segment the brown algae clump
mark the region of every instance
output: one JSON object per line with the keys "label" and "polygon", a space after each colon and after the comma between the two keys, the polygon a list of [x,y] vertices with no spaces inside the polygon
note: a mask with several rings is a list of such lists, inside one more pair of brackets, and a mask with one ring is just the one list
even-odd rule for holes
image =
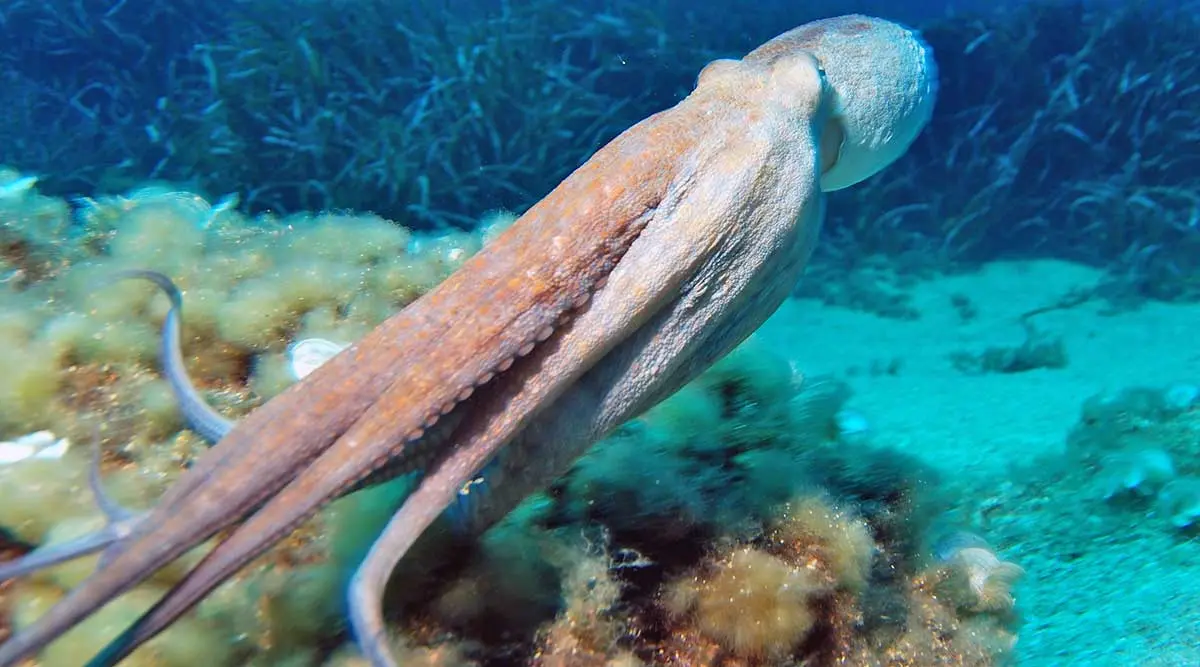
{"label": "brown algae clump", "polygon": [[664,605],[674,618],[690,618],[701,633],[733,653],[744,657],[780,659],[792,652],[806,636],[816,622],[816,613],[812,607],[817,597],[829,590],[808,568],[795,567],[778,557],[751,547],[742,547],[710,566],[709,571],[676,582],[668,587]]}

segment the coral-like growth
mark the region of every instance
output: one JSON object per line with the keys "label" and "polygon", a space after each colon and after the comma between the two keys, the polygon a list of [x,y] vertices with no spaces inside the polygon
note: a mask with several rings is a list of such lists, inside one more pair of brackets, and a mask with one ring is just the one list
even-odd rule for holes
{"label": "coral-like growth", "polygon": [[1180,530],[1195,532],[1200,528],[1200,477],[1182,477],[1171,482],[1162,489],[1158,502],[1159,510],[1167,519],[1172,526]]}
{"label": "coral-like growth", "polygon": [[1069,474],[1089,478],[1081,483],[1098,488],[1095,494],[1113,502],[1115,508],[1129,506],[1140,512],[1152,505],[1170,528],[1188,530],[1200,517],[1200,492],[1195,491],[1195,479],[1200,476],[1200,458],[1194,449],[1195,434],[1200,425],[1196,387],[1188,383],[1177,383],[1164,387],[1135,387],[1090,397],[1083,403],[1080,420],[1068,436],[1068,453],[1074,465]]}
{"label": "coral-like growth", "polygon": [[[449,641],[427,646],[415,645],[403,637],[395,635],[390,643],[393,658],[403,667],[478,667],[479,662],[468,657],[469,651],[462,645]],[[327,667],[370,667],[370,662],[351,644],[336,650],[323,665]],[[309,662],[302,664],[313,664]]]}
{"label": "coral-like growth", "polygon": [[[765,536],[747,543],[734,542],[665,585],[659,600],[666,621],[654,655],[665,657],[664,664],[683,666],[748,665],[933,664],[992,665],[1012,647],[1010,584],[1021,571],[1015,565],[978,559],[973,551],[955,555],[953,564],[905,577],[875,575],[871,565],[878,548],[864,521],[816,496],[800,497],[780,507]],[[970,594],[978,593],[969,606],[957,604],[941,592],[945,582],[961,572]]]}
{"label": "coral-like growth", "polygon": [[953,544],[943,550],[942,556],[944,563],[935,569],[938,591],[949,599],[960,609],[974,613],[993,612],[1009,613],[1013,610],[1015,603],[1011,590],[1017,581],[1024,576],[1024,570],[1014,563],[1001,560],[984,540],[969,533],[952,539]]}
{"label": "coral-like growth", "polygon": [[694,624],[700,632],[730,652],[744,657],[778,659],[792,653],[814,626],[818,616],[813,608],[817,598],[829,590],[819,575],[804,567],[796,567],[773,555],[752,547],[740,547],[703,571],[669,584],[664,599],[664,605],[672,616]]}
{"label": "coral-like growth", "polygon": [[1100,482],[1105,500],[1112,500],[1126,496],[1143,497],[1152,497],[1175,477],[1176,473],[1170,457],[1165,451],[1155,448],[1120,451],[1105,456],[1100,463]]}
{"label": "coral-like growth", "polygon": [[619,644],[627,632],[627,619],[622,616],[621,596],[623,585],[613,574],[614,563],[607,554],[590,553],[581,548],[562,552],[567,559],[563,564],[562,591],[563,605],[556,618],[539,630],[533,662],[534,667],[634,667],[643,664],[634,654]]}
{"label": "coral-like growth", "polygon": [[841,664],[879,664],[880,659],[903,660],[897,664],[922,665],[955,665],[975,667],[1010,664],[1017,639],[1012,615],[989,612],[972,615],[956,608],[939,593],[940,573],[926,572],[913,577],[906,592],[907,615],[903,631],[886,645],[877,645],[871,653],[876,657],[867,661],[852,658]]}
{"label": "coral-like growth", "polygon": [[498,642],[506,635],[531,633],[543,620],[553,617],[559,597],[556,587],[560,577],[552,561],[554,553],[560,548],[552,537],[532,528],[509,523],[498,526],[496,531],[489,533],[468,560],[467,566],[456,573],[456,577],[441,587],[429,610],[429,615],[442,626],[470,635]]}
{"label": "coral-like growth", "polygon": [[868,527],[862,520],[832,506],[822,499],[814,496],[798,497],[782,506],[773,521],[768,535],[775,548],[784,553],[790,562],[805,563],[822,571],[822,577],[834,586],[857,592],[865,588],[873,557],[877,549]]}

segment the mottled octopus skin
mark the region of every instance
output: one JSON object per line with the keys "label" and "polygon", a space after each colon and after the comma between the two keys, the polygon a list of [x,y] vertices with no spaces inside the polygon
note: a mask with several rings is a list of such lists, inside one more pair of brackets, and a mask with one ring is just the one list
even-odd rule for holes
{"label": "mottled octopus skin", "polygon": [[[35,623],[0,646],[0,667],[16,664],[172,560],[228,527],[232,532],[154,607],[90,664],[110,666],[149,639],[325,504],[383,468],[426,471],[421,483],[396,514],[351,585],[352,621],[364,650],[374,665],[389,665],[377,595],[396,562],[488,460],[505,447],[477,515],[482,530],[561,472],[597,439],[675,391],[749,335],[787,297],[810,254],[824,213],[819,176],[835,155],[821,152],[823,131],[830,125],[830,95],[816,59],[803,49],[774,41],[741,61],[716,61],[702,71],[695,90],[679,104],[632,127],[608,144],[446,281],[241,422],[172,487],[132,535],[109,548],[108,562]],[[456,415],[452,436],[427,447],[422,434],[450,412]]]}

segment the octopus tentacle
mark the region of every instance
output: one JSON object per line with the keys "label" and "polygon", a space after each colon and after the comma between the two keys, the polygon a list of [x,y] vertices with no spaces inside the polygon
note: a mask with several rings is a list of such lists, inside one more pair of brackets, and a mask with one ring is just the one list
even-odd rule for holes
{"label": "octopus tentacle", "polygon": [[[522,353],[527,353],[599,286],[631,244],[654,209],[670,171],[666,160],[647,158],[637,164],[615,166],[595,158],[446,281],[260,409],[248,416],[170,489],[130,537],[113,546],[113,559],[31,626],[0,647],[0,664],[8,664],[38,649],[115,596],[126,591],[175,558],[259,509],[246,529],[275,537],[381,466],[401,461],[400,471],[421,469],[433,453],[421,448],[422,436],[463,397],[500,377]],[[208,568],[229,554],[236,563],[246,561],[231,548],[217,548],[200,567]],[[231,544],[258,553],[271,542],[238,538]],[[600,174],[619,170],[626,176],[594,189]],[[286,489],[283,496],[296,503],[268,502]],[[303,473],[311,465],[331,476]]]}
{"label": "octopus tentacle", "polygon": [[[706,70],[693,94],[675,107],[641,122],[611,142],[446,281],[240,423],[175,484],[130,536],[111,547],[112,560],[29,627],[0,647],[0,666],[29,655],[184,552],[231,525],[242,523],[154,608],[91,663],[110,666],[182,614],[215,586],[330,499],[388,469],[428,471],[376,544],[352,588],[355,628],[377,666],[391,664],[379,640],[378,593],[397,560],[501,446],[497,482],[504,490],[485,497],[480,527],[502,515],[520,497],[557,475],[588,446],[688,380],[760,324],[786,297],[812,249],[823,211],[822,191],[864,179],[903,151],[927,118],[932,99],[928,53],[911,32],[884,21],[852,16],[789,32],[738,62],[729,61]],[[429,428],[450,433],[432,438]]]}

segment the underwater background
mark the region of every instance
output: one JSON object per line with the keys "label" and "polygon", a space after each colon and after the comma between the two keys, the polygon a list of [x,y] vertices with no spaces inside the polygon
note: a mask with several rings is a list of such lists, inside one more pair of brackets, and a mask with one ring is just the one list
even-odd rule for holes
{"label": "underwater background", "polygon": [[[688,94],[705,62],[743,54],[775,35],[811,20],[860,10],[918,27],[937,57],[941,83],[934,119],[903,158],[866,183],[831,194],[821,242],[795,294],[758,333],[694,383],[598,445],[546,493],[538,494],[481,539],[405,560],[387,601],[402,665],[1200,665],[1200,4],[1193,2],[769,2],[474,0],[4,0],[0,19],[0,561],[93,530],[103,519],[88,491],[89,442],[100,433],[106,491],[125,506],[147,508],[207,444],[186,426],[159,366],[159,330],[171,304],[148,283],[107,281],[122,268],[161,270],[182,287],[184,351],[191,376],[223,415],[241,417],[312,369],[302,351],[338,350],[438,283],[614,135]],[[356,563],[413,481],[407,477],[340,500],[123,665],[365,665],[348,639],[342,590]],[[165,570],[46,649],[35,664],[76,667],[136,618],[199,554]],[[96,566],[92,557],[0,584],[0,640],[33,620]]]}

